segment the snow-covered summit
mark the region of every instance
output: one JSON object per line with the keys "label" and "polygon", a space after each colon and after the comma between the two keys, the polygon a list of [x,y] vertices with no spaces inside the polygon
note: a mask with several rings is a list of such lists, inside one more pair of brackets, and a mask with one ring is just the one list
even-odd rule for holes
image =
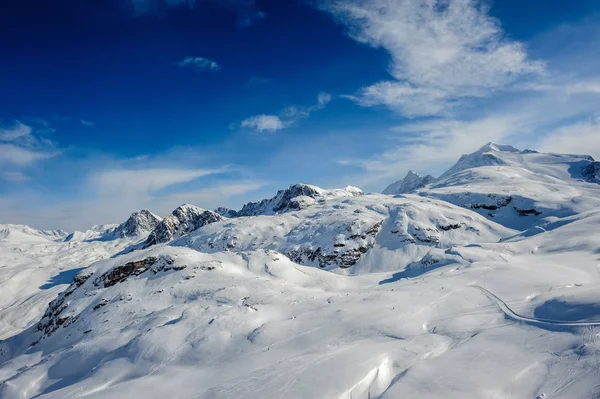
{"label": "snow-covered summit", "polygon": [[464,170],[489,166],[503,166],[518,167],[526,169],[536,173],[544,174],[561,179],[576,178],[581,178],[581,170],[589,164],[595,161],[590,155],[587,155],[545,153],[529,150],[519,150],[512,146],[489,143],[473,153],[462,155],[456,164],[440,176],[439,180],[449,177]]}
{"label": "snow-covered summit", "polygon": [[313,185],[303,184],[293,184],[288,188],[283,190],[279,190],[275,196],[269,199],[265,199],[259,202],[250,202],[244,205],[241,210],[235,211],[225,208],[219,208],[215,211],[225,217],[235,217],[265,215],[272,215],[280,213],[303,209],[320,201],[336,198],[357,196],[363,194],[362,190],[356,187],[350,186],[340,189],[326,190]]}
{"label": "snow-covered summit", "polygon": [[383,194],[403,194],[408,193],[417,189],[421,188],[434,181],[435,179],[432,175],[421,176],[411,170],[409,170],[406,176],[402,179],[388,186],[383,192]]}
{"label": "snow-covered summit", "polygon": [[420,195],[438,198],[457,205],[471,209],[508,227],[523,230],[536,225],[540,220],[550,217],[564,217],[596,209],[600,206],[600,189],[598,176],[600,176],[598,164],[590,155],[543,153],[530,150],[522,151],[511,146],[488,143],[477,151],[462,156],[456,164],[426,187],[416,190]]}
{"label": "snow-covered summit", "polygon": [[146,209],[142,209],[133,213],[127,220],[118,226],[113,232],[120,237],[129,237],[147,234],[153,231],[162,220],[162,218]]}

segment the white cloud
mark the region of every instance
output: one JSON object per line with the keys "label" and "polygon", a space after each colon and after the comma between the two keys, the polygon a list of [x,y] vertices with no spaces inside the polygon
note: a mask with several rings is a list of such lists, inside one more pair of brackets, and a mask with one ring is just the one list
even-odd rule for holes
{"label": "white cloud", "polygon": [[133,170],[121,169],[102,172],[95,175],[91,178],[90,185],[101,195],[114,195],[125,196],[132,195],[140,197],[144,197],[150,194],[170,186],[191,181],[200,177],[223,172],[224,169],[143,169]]}
{"label": "white cloud", "polygon": [[293,105],[287,107],[280,112],[279,115],[268,115],[264,114],[258,115],[245,119],[241,124],[241,128],[250,128],[259,132],[268,131],[273,132],[284,129],[291,126],[300,119],[308,117],[312,112],[324,109],[329,102],[331,101],[332,97],[330,93],[320,92],[317,98],[317,103],[311,106],[306,107]]}
{"label": "white cloud", "polygon": [[37,161],[53,157],[56,153],[48,152],[36,151],[10,144],[0,144],[0,164],[11,164],[19,166],[27,165]]}
{"label": "white cloud", "polygon": [[357,178],[356,185],[373,186],[384,185],[400,178],[409,170],[413,170],[423,173],[439,173],[457,160],[463,154],[473,152],[488,142],[502,142],[521,129],[520,120],[504,117],[489,117],[471,121],[440,120],[414,123],[401,126],[393,129],[402,138],[396,138],[397,142],[390,149],[375,157],[361,160],[350,160],[344,159],[338,162],[343,165],[359,165],[366,173]]}
{"label": "white cloud", "polygon": [[59,154],[53,143],[48,140],[37,137],[32,134],[32,128],[17,121],[13,126],[9,127],[0,128],[0,165],[4,166],[8,165],[20,167],[33,163],[37,161],[53,157]]}
{"label": "white cloud", "polygon": [[241,127],[246,128],[250,128],[259,132],[269,131],[270,132],[275,132],[279,130],[283,129],[289,125],[283,122],[279,116],[273,115],[267,115],[264,114],[251,117],[241,122]]}
{"label": "white cloud", "polygon": [[216,62],[210,59],[202,57],[192,57],[188,56],[178,63],[178,66],[186,68],[191,68],[197,72],[210,71],[217,71],[220,69],[220,65]]}
{"label": "white cloud", "polygon": [[597,118],[561,127],[542,139],[538,146],[539,150],[549,152],[579,154],[590,155],[600,160],[600,118]]}
{"label": "white cloud", "polygon": [[410,116],[437,115],[452,107],[457,100],[469,97],[482,97],[508,86],[529,75],[537,75],[544,72],[544,64],[528,60],[524,46],[520,43],[505,38],[499,22],[487,14],[487,8],[478,0],[326,0],[321,3],[322,8],[334,15],[337,20],[348,27],[348,34],[356,41],[387,50],[391,57],[390,73],[394,80],[380,82],[361,89],[352,99],[364,106],[384,105]]}

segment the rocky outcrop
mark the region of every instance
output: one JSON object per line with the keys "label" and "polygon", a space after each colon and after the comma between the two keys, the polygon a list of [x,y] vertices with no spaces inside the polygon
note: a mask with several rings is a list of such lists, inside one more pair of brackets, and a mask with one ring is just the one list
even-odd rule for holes
{"label": "rocky outcrop", "polygon": [[296,263],[304,264],[309,262],[318,264],[319,268],[325,268],[335,266],[345,269],[350,267],[356,264],[362,255],[366,253],[374,246],[375,238],[381,229],[383,221],[377,223],[370,228],[363,234],[346,236],[342,234],[336,236],[334,241],[330,246],[313,248],[311,247],[300,247],[285,254]]}
{"label": "rocky outcrop", "polygon": [[383,194],[389,194],[387,195],[398,194],[403,194],[411,192],[415,190],[423,187],[433,182],[435,179],[432,175],[421,176],[415,173],[410,169],[407,174],[403,179],[389,185],[383,192]]}
{"label": "rocky outcrop", "polygon": [[205,225],[223,220],[223,216],[213,211],[207,210],[191,205],[185,205],[181,206],[174,210],[172,214],[164,218],[149,235],[143,247],[148,247],[160,243],[164,243],[180,237]]}
{"label": "rocky outcrop", "polygon": [[124,222],[114,229],[114,233],[122,238],[143,235],[152,232],[162,220],[162,218],[145,209],[133,213],[125,222]]}
{"label": "rocky outcrop", "polygon": [[497,210],[504,207],[508,206],[512,201],[512,196],[499,196],[491,194],[487,194],[487,198],[494,202],[490,203],[471,203],[469,208],[474,209]]}
{"label": "rocky outcrop", "polygon": [[154,257],[149,257],[141,260],[129,262],[123,265],[118,266],[98,277],[94,282],[94,286],[101,286],[107,288],[125,281],[132,276],[138,276],[148,271],[152,274],[155,274],[162,271],[177,270],[183,270],[187,266],[173,266],[173,259],[165,257],[158,258]]}

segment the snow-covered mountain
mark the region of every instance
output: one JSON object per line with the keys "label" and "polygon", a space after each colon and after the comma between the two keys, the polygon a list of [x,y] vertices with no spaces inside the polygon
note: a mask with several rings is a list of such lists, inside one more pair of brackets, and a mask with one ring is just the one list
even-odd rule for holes
{"label": "snow-covered mountain", "polygon": [[85,232],[40,231],[24,226],[0,225],[0,398],[114,398],[256,398],[468,398],[491,397],[536,398],[587,398],[599,396],[600,304],[598,253],[600,247],[598,163],[588,156],[544,154],[491,143],[464,157],[438,179],[411,174],[385,191],[402,195],[365,194],[353,187],[331,191],[303,184],[293,185],[269,199],[245,205],[239,212],[221,208],[215,212],[185,204],[163,219],[147,211],[136,212],[123,224],[100,226]]}
{"label": "snow-covered mountain", "polygon": [[410,190],[419,195],[436,198],[470,209],[507,227],[522,230],[532,227],[551,217],[567,217],[572,215],[597,209],[600,205],[600,187],[597,176],[598,164],[592,157],[585,155],[557,154],[545,154],[530,150],[521,151],[511,146],[488,143],[476,152],[462,156],[456,164],[438,178],[421,187]]}
{"label": "snow-covered mountain", "polygon": [[138,236],[148,234],[153,231],[162,220],[162,218],[154,214],[148,210],[144,209],[133,213],[127,220],[118,226],[114,231],[114,233],[121,237],[127,237]]}
{"label": "snow-covered mountain", "polygon": [[172,214],[162,219],[150,233],[145,243],[145,248],[153,245],[167,242],[171,240],[182,236],[205,225],[219,221],[224,218],[217,213],[212,211],[203,209],[193,205],[184,204],[174,210]]}
{"label": "snow-covered mountain", "polygon": [[356,187],[349,186],[342,189],[325,190],[316,186],[305,184],[294,184],[284,190],[279,190],[273,198],[263,200],[259,202],[251,202],[244,205],[241,210],[236,211],[226,208],[219,208],[215,211],[227,218],[237,217],[265,215],[271,215],[303,209],[317,203],[326,201],[330,199],[363,195],[363,191]]}
{"label": "snow-covered mountain", "polygon": [[409,170],[407,174],[403,179],[389,185],[383,192],[383,194],[402,194],[409,193],[417,189],[421,188],[434,181],[435,179],[432,175],[420,176],[411,170]]}

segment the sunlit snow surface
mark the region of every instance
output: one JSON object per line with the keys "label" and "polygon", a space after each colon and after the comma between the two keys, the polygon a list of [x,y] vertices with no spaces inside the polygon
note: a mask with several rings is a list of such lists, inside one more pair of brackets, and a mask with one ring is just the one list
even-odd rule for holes
{"label": "sunlit snow surface", "polygon": [[[125,253],[145,237],[102,239],[94,232],[82,233],[66,242],[64,232],[39,232],[6,225],[0,242],[1,316],[0,367],[0,398],[402,398],[600,398],[600,210],[593,208],[599,186],[530,167],[519,184],[505,183],[501,174],[508,170],[475,164],[457,172],[488,176],[499,187],[524,188],[523,197],[538,203],[574,197],[563,186],[581,193],[579,203],[564,202],[565,216],[546,206],[541,215],[510,213],[485,217],[485,211],[462,208],[424,195],[429,188],[404,196],[365,195],[348,198],[333,198],[301,210],[275,215],[234,218],[205,226],[170,243]],[[363,247],[369,249],[348,269],[299,256],[294,263],[286,254],[309,253],[317,248],[330,255]],[[54,302],[56,329],[38,331],[38,325],[48,326],[48,303],[64,290]],[[454,193],[473,191],[472,183],[456,181]],[[538,192],[536,187],[560,187],[554,196]],[[542,184],[543,179],[554,179],[555,186]]]}

